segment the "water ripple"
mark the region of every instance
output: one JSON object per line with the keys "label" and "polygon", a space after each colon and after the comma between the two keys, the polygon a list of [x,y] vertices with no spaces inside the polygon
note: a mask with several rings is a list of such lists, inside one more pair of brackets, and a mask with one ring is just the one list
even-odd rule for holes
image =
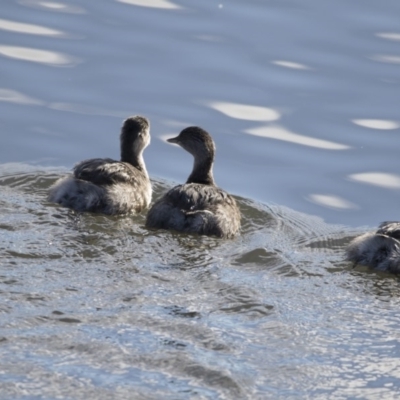
{"label": "water ripple", "polygon": [[400,189],[400,176],[398,175],[386,173],[378,172],[364,172],[362,173],[349,174],[349,179],[355,181],[381,187],[393,189]]}
{"label": "water ripple", "polygon": [[68,4],[56,1],[31,0],[18,0],[18,3],[25,6],[34,8],[43,9],[47,11],[58,12],[73,14],[82,14],[86,12],[82,7]]}
{"label": "water ripple", "polygon": [[118,2],[137,6],[153,8],[168,9],[181,9],[182,7],[170,1],[166,0],[115,0]]}
{"label": "water ripple", "polygon": [[232,118],[254,121],[273,121],[278,120],[281,116],[279,112],[271,108],[264,107],[251,105],[231,103],[227,102],[214,102],[205,103],[210,107]]}
{"label": "water ripple", "polygon": [[357,125],[373,129],[382,130],[391,130],[396,129],[400,127],[399,123],[395,121],[376,119],[353,119],[352,122]]}
{"label": "water ripple", "polygon": [[78,58],[62,53],[57,52],[48,50],[37,49],[25,47],[2,45],[0,45],[0,54],[7,57],[19,60],[26,61],[35,62],[53,66],[75,66],[79,62]]}
{"label": "water ripple", "polygon": [[298,134],[290,131],[283,127],[277,126],[263,126],[261,127],[253,128],[245,130],[245,132],[252,135],[284,141],[305,146],[316,147],[316,148],[332,150],[345,150],[350,148],[350,146],[326,140],[319,139],[303,135]]}
{"label": "water ripple", "polygon": [[40,100],[29,96],[15,90],[4,88],[0,88],[0,101],[11,103],[14,103],[28,105],[42,105],[45,103]]}
{"label": "water ripple", "polygon": [[[161,231],[148,231],[144,226],[144,216],[115,217],[76,213],[46,202],[47,188],[65,171],[17,165],[0,166],[0,201],[2,208],[0,262],[1,329],[0,348],[3,372],[8,381],[1,387],[4,395],[14,397],[29,389],[29,395],[66,396],[64,389],[66,382],[76,395],[100,398],[139,396],[147,398],[264,398],[266,394],[289,386],[288,394],[312,394],[320,388],[340,394],[354,393],[385,375],[395,391],[398,387],[391,351],[398,351],[400,338],[394,337],[400,322],[396,312],[400,295],[395,277],[353,270],[343,259],[343,249],[357,231],[326,224],[320,219],[276,205],[266,205],[237,197],[243,216],[242,236],[232,241]],[[154,179],[154,195],[157,199],[172,184]],[[363,377],[353,391],[347,384],[349,378]]]}
{"label": "water ripple", "polygon": [[0,30],[4,30],[14,32],[37,35],[50,36],[61,36],[66,35],[61,31],[57,30],[38,25],[29,24],[5,19],[0,19]]}
{"label": "water ripple", "polygon": [[304,70],[312,70],[312,68],[300,63],[290,61],[278,60],[274,60],[273,62],[272,60],[272,64],[287,68],[291,69]]}

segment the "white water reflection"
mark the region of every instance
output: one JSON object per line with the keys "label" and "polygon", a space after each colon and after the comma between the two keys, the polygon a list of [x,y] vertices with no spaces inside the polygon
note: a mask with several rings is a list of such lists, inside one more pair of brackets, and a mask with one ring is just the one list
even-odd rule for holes
{"label": "white water reflection", "polygon": [[371,57],[372,60],[384,63],[396,64],[400,64],[400,56],[386,55],[376,55]]}
{"label": "white water reflection", "polygon": [[169,1],[165,0],[115,0],[122,3],[124,3],[138,6],[145,7],[155,8],[168,9],[182,9],[182,7]]}
{"label": "white water reflection", "polygon": [[70,66],[74,65],[78,62],[77,58],[61,53],[53,51],[36,49],[31,48],[14,46],[0,45],[0,54],[7,57],[16,59],[26,61],[41,63],[49,65],[58,66]]}
{"label": "white water reflection", "polygon": [[310,195],[309,196],[309,200],[319,205],[331,208],[340,209],[353,209],[358,207],[353,203],[341,197],[334,195],[312,194]]}
{"label": "white water reflection", "polygon": [[377,33],[376,36],[385,39],[395,41],[400,41],[400,33],[390,32],[380,32],[382,33]]}
{"label": "white water reflection", "polygon": [[15,90],[4,88],[0,88],[0,102],[13,103],[23,105],[28,105],[45,106],[51,109],[60,111],[69,112],[86,115],[92,115],[109,116],[123,118],[130,114],[130,111],[116,111],[84,104],[78,104],[57,102],[47,103],[39,99],[34,98]]}
{"label": "white water reflection", "polygon": [[43,105],[44,103],[40,100],[36,99],[17,91],[9,89],[4,88],[0,88],[0,101],[4,102],[21,104],[28,105]]}
{"label": "white water reflection", "polygon": [[357,125],[373,129],[384,130],[391,130],[396,129],[400,127],[400,125],[398,122],[389,120],[373,119],[353,119],[352,122]]}
{"label": "white water reflection", "polygon": [[4,19],[0,19],[0,30],[4,30],[14,32],[37,35],[52,36],[60,36],[64,34],[63,32],[42,26],[18,22]]}
{"label": "white water reflection", "polygon": [[73,5],[66,4],[57,2],[46,1],[34,0],[21,0],[18,2],[22,5],[30,7],[46,9],[50,11],[61,12],[73,14],[81,14],[86,12],[83,8]]}
{"label": "white water reflection", "polygon": [[272,61],[272,64],[284,67],[286,68],[304,70],[310,70],[313,69],[303,64],[298,63],[294,62],[287,61],[281,60],[274,60],[276,61]]}
{"label": "white water reflection", "polygon": [[60,102],[56,102],[54,103],[50,103],[49,106],[50,109],[69,112],[86,115],[97,115],[106,116],[104,115],[115,117],[124,118],[131,113],[128,111],[114,111],[107,109],[89,105],[81,104],[64,103]]}
{"label": "white water reflection", "polygon": [[306,146],[314,147],[322,149],[335,150],[345,150],[350,148],[350,146],[330,141],[315,138],[303,135],[298,134],[290,131],[280,126],[262,126],[262,127],[247,129],[249,130],[244,131],[252,135],[285,141]]}
{"label": "white water reflection", "polygon": [[232,118],[255,121],[273,121],[277,120],[282,116],[279,112],[271,108],[242,104],[226,102],[208,102],[206,105]]}
{"label": "white water reflection", "polygon": [[374,172],[369,172],[367,173],[361,173],[353,174],[349,175],[349,179],[359,182],[365,183],[376,186],[393,189],[400,189],[400,176],[394,174]]}

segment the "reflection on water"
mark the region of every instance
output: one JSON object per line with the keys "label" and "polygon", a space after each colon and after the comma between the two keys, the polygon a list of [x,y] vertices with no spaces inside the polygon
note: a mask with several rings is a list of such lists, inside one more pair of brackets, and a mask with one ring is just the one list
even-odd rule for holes
{"label": "reflection on water", "polygon": [[51,11],[72,14],[84,14],[85,10],[80,7],[75,5],[62,3],[57,1],[30,0],[17,0],[18,3],[24,6],[43,9],[47,11]]}
{"label": "reflection on water", "polygon": [[127,116],[127,112],[118,111],[114,111],[109,109],[105,109],[100,107],[95,107],[82,104],[56,103],[58,102],[46,104],[45,102],[38,99],[35,99],[17,91],[3,88],[0,88],[0,101],[5,102],[21,104],[27,105],[46,106],[51,109],[82,114],[89,115],[102,115],[113,116],[121,118],[125,118]]}
{"label": "reflection on water", "polygon": [[369,172],[365,173],[352,174],[348,176],[352,180],[377,186],[386,188],[395,189],[400,189],[400,176],[392,174],[375,172]]}
{"label": "reflection on water", "polygon": [[219,111],[224,114],[232,118],[254,121],[274,121],[280,119],[280,113],[273,109],[265,107],[242,104],[238,104],[226,102],[209,102],[207,105],[212,108]]}
{"label": "reflection on water", "polygon": [[389,40],[400,41],[400,33],[390,32],[381,32],[383,33],[378,33],[375,35],[381,38]]}
{"label": "reflection on water", "polygon": [[292,69],[305,70],[310,70],[311,68],[303,64],[290,61],[276,60],[271,62],[274,64],[283,67]]}
{"label": "reflection on water", "polygon": [[2,88],[0,88],[0,101],[20,104],[31,105],[43,105],[43,102],[37,99],[36,99],[14,90]]}
{"label": "reflection on water", "polygon": [[120,118],[125,118],[128,116],[126,112],[110,110],[111,109],[106,109],[83,104],[56,103],[49,104],[49,108],[56,110],[69,112],[88,115],[114,116]]}
{"label": "reflection on water", "polygon": [[17,32],[21,33],[37,35],[52,36],[59,36],[63,35],[63,32],[45,27],[44,26],[22,23],[18,22],[4,19],[0,19],[0,30],[5,30],[13,32]]}
{"label": "reflection on water", "polygon": [[396,129],[400,127],[400,124],[394,121],[383,120],[371,119],[355,119],[351,121],[357,125],[373,129],[384,130],[389,130]]}
{"label": "reflection on water", "polygon": [[48,65],[55,66],[72,66],[79,62],[77,58],[64,54],[57,52],[45,50],[29,48],[24,47],[12,46],[0,45],[0,54],[4,56],[20,60],[41,63]]}
{"label": "reflection on water", "polygon": [[165,0],[115,0],[122,3],[124,3],[138,6],[154,8],[167,9],[178,9],[183,8],[178,5],[172,2]]}
{"label": "reflection on water", "polygon": [[352,209],[356,208],[356,205],[352,203],[345,199],[333,195],[311,194],[310,196],[310,200],[316,203],[329,207],[343,209]]}
{"label": "reflection on water", "polygon": [[[396,365],[396,355],[400,349],[398,306],[400,293],[397,278],[387,274],[353,270],[343,259],[343,248],[358,231],[325,224],[321,219],[305,215],[280,206],[267,206],[238,197],[243,216],[242,236],[232,241],[161,231],[147,231],[144,227],[144,215],[121,217],[81,214],[46,203],[47,188],[64,172],[15,164],[1,167],[0,273],[1,321],[0,349],[3,373],[0,382],[3,397],[16,398],[28,393],[30,397],[117,398],[270,398],[306,398],[328,394],[333,398],[369,396],[371,384],[381,396],[394,396],[400,388],[397,369],[386,366]],[[159,197],[172,184],[154,180],[155,198]]]}
{"label": "reflection on water", "polygon": [[60,2],[53,1],[33,0],[17,0],[18,3],[25,6],[36,8],[41,8],[45,10],[57,12],[76,14],[80,14],[85,13],[84,9],[80,7],[75,5],[67,4]]}
{"label": "reflection on water", "polygon": [[246,133],[257,136],[290,142],[296,144],[324,149],[333,150],[344,150],[349,148],[349,146],[338,143],[333,142],[310,137],[292,132],[282,127],[278,126],[266,126],[246,130]]}
{"label": "reflection on water", "polygon": [[[400,291],[397,277],[353,267],[343,261],[343,250],[352,238],[380,222],[398,218],[400,179],[398,168],[399,0],[348,2],[271,2],[234,0],[226,3],[173,0],[79,1],[15,0],[2,3],[0,56],[2,64],[0,99],[2,110],[0,192],[0,318],[1,397],[8,398],[187,399],[246,398],[396,398],[400,389],[398,368]],[[185,126],[200,125],[211,132],[218,148],[214,175],[221,186],[236,194],[243,214],[242,234],[233,242],[144,229],[144,215],[119,218],[77,213],[46,203],[46,189],[61,175],[76,162],[89,157],[118,157],[117,137],[121,119],[134,114],[145,114],[152,122],[152,144],[146,153],[146,163],[154,180],[156,198],[176,182],[187,178],[189,155],[159,140],[176,135]]]}
{"label": "reflection on water", "polygon": [[383,63],[396,64],[400,64],[400,56],[388,55],[375,55],[371,57],[374,61],[382,62]]}

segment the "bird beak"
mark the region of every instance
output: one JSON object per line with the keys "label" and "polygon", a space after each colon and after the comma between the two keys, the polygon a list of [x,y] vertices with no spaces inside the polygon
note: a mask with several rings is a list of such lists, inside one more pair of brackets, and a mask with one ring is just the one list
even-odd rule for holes
{"label": "bird beak", "polygon": [[173,138],[167,139],[167,142],[176,144],[180,144],[179,143],[178,137]]}

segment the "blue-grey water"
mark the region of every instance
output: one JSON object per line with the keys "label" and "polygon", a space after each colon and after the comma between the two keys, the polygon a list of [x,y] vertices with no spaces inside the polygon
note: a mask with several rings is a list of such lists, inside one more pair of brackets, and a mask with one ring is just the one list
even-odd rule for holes
{"label": "blue-grey water", "polygon": [[[373,228],[381,221],[399,219],[400,177],[398,155],[400,140],[400,1],[241,0],[192,2],[185,0],[85,0],[75,1],[9,0],[0,6],[0,399],[396,399],[400,392],[400,288],[397,276],[372,272],[344,261],[344,247],[356,235]],[[192,165],[191,156],[179,148],[164,142],[188,125],[200,125],[211,133],[218,147],[214,175],[219,186],[236,195],[243,215],[241,236],[231,241],[145,229],[145,215],[117,217],[75,213],[46,202],[46,189],[78,161],[93,157],[119,157],[118,133],[124,117],[141,113],[151,120],[152,143],[144,155],[154,186],[155,199],[176,183],[186,180]]]}

